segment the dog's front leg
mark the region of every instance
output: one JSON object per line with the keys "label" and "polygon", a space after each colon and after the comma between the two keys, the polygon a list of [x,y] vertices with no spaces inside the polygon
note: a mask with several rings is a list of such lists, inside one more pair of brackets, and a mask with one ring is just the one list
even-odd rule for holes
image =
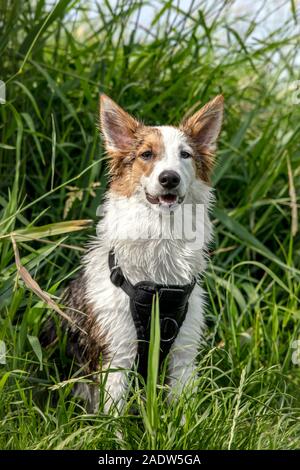
{"label": "dog's front leg", "polygon": [[104,401],[104,412],[107,414],[111,412],[115,414],[120,414],[122,411],[124,406],[125,400],[124,400],[128,383],[128,371],[124,370],[118,370],[118,367],[111,363],[109,367],[110,371],[106,374],[105,381],[104,388],[105,386]]}
{"label": "dog's front leg", "polygon": [[116,317],[119,319],[116,329],[116,323],[112,322],[111,332],[111,339],[109,342],[109,362],[103,364],[101,376],[101,380],[105,391],[104,396],[104,409],[105,413],[109,413],[110,411],[121,412],[124,404],[124,398],[128,384],[128,375],[133,366],[137,352],[137,339],[135,326],[132,319],[131,312],[126,309]]}
{"label": "dog's front leg", "polygon": [[[102,370],[95,374],[94,381],[96,383],[82,386],[81,389],[77,388],[76,394],[87,399],[89,412],[93,413],[97,413],[102,402],[103,409],[106,414],[112,412],[115,414],[121,413],[124,405],[125,400],[124,399],[128,385],[128,374],[133,365],[134,357],[133,357],[129,368],[126,370],[124,364],[121,368],[120,362],[112,361],[111,363],[103,365]],[[99,399],[102,394],[102,400]]]}
{"label": "dog's front leg", "polygon": [[[95,383],[87,385],[87,384],[81,385],[76,387],[76,395],[86,399],[88,404],[87,409],[89,413],[98,413],[101,401],[103,404],[103,409],[105,414],[109,414],[112,410],[115,415],[121,413],[124,405],[124,398],[127,386],[127,371],[119,371],[115,370],[113,373],[110,369],[117,369],[114,365],[109,365],[101,373],[101,378],[99,381],[99,372],[94,379]],[[102,391],[103,401],[100,400],[101,393]]]}
{"label": "dog's front leg", "polygon": [[203,309],[203,293],[200,287],[196,285],[191,295],[187,314],[174,343],[170,351],[168,375],[167,380],[170,387],[170,392],[169,399],[178,398],[182,393],[188,384],[191,392],[195,391],[195,380],[197,376],[196,369],[196,360],[200,343],[204,328]]}
{"label": "dog's front leg", "polygon": [[102,279],[91,275],[90,290],[90,297],[93,302],[94,308],[94,337],[100,342],[103,353],[99,361],[99,368],[97,374],[97,383],[95,387],[93,385],[94,392],[91,398],[91,408],[97,413],[100,403],[105,413],[121,411],[124,403],[124,396],[126,391],[128,380],[128,371],[132,369],[136,357],[137,349],[137,337],[135,325],[133,321],[130,309],[129,298],[127,294],[112,284],[109,277],[110,273],[107,265],[104,271],[100,273],[106,278]]}

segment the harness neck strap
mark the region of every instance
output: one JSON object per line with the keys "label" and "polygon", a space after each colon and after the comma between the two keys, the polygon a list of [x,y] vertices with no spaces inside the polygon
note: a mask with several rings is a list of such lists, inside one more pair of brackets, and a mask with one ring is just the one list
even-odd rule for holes
{"label": "harness neck strap", "polygon": [[108,262],[110,270],[110,278],[112,283],[117,287],[121,287],[124,292],[131,298],[134,296],[134,287],[125,277],[120,267],[116,264],[114,251],[112,249],[109,253]]}

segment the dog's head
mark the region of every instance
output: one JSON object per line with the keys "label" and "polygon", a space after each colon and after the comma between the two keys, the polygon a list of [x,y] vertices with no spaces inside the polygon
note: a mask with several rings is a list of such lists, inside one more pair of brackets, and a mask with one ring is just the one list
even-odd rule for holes
{"label": "dog's head", "polygon": [[209,102],[197,112],[184,120],[178,127],[170,126],[146,126],[131,116],[106,95],[101,95],[100,104],[100,123],[109,159],[112,191],[124,196],[129,197],[138,195],[139,199],[156,209],[170,210],[181,204],[185,199],[190,187],[197,179],[209,185],[211,169],[213,165],[217,139],[221,128],[223,112],[223,97],[219,95]]}

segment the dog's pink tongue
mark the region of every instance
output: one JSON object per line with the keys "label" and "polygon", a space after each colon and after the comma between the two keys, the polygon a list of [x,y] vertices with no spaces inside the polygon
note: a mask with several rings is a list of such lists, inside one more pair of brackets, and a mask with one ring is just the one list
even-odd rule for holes
{"label": "dog's pink tongue", "polygon": [[160,198],[162,202],[165,202],[171,204],[169,203],[173,203],[176,202],[177,196],[172,194],[167,194],[160,197]]}

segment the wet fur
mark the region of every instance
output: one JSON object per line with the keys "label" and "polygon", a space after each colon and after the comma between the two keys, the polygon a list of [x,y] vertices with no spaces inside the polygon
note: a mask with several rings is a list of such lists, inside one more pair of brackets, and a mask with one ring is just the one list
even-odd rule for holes
{"label": "wet fur", "polygon": [[[192,278],[204,272],[206,264],[206,250],[212,235],[212,228],[209,216],[209,210],[213,197],[209,182],[216,142],[221,126],[223,103],[222,97],[218,97],[182,123],[178,129],[170,126],[156,127],[147,127],[138,122],[107,97],[103,97],[101,108],[101,126],[110,162],[109,166],[111,182],[103,207],[103,217],[97,227],[97,237],[91,242],[83,261],[83,269],[78,278],[70,283],[63,295],[62,302],[66,307],[66,312],[87,334],[82,333],[79,329],[63,321],[62,326],[68,337],[67,354],[75,360],[85,373],[92,373],[97,382],[97,371],[103,372],[111,369],[120,369],[107,375],[105,411],[109,411],[113,403],[121,411],[129,373],[132,368],[137,354],[137,337],[129,306],[129,298],[122,290],[111,283],[108,262],[108,253],[113,247],[119,264],[124,274],[133,284],[140,281],[151,281],[162,284],[176,284],[181,285],[191,282]],[[178,191],[184,191],[184,203],[203,204],[205,208],[203,229],[204,247],[195,249],[186,238],[181,240],[173,238],[171,232],[169,239],[160,239],[160,210],[148,203],[145,197],[145,189],[154,192],[159,191],[158,174],[165,168],[175,168],[181,174],[182,183]],[[193,378],[197,353],[204,329],[204,293],[200,286],[196,285],[190,297],[188,312],[177,337],[171,348],[169,360],[168,381],[173,394],[179,393],[187,382]],[[124,227],[141,227],[152,234],[150,240],[127,240],[120,236]],[[93,410],[98,410],[98,394],[94,387],[82,385],[78,391],[88,399]],[[54,322],[48,321],[43,331],[42,341],[45,346],[55,340]],[[182,146],[193,154],[190,162],[181,161],[177,154]],[[149,148],[154,155],[150,162],[144,161],[140,155]]]}

